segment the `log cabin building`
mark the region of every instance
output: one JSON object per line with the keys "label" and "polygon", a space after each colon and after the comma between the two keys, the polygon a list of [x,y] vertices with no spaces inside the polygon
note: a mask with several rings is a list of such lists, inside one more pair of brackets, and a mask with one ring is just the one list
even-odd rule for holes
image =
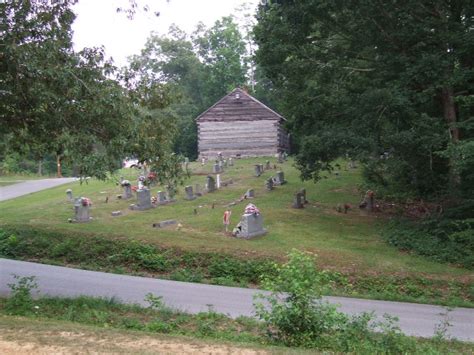
{"label": "log cabin building", "polygon": [[237,88],[225,96],[204,112],[197,117],[198,133],[198,145],[199,157],[214,158],[220,152],[225,156],[273,156],[280,152],[289,152],[289,136],[282,127],[285,118],[256,99],[241,88]]}

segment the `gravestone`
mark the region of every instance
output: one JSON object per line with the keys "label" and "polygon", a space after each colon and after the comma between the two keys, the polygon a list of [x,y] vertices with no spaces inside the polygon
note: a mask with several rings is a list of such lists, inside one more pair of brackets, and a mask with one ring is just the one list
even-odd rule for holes
{"label": "gravestone", "polygon": [[122,214],[122,212],[120,211],[112,211],[111,214],[111,216],[115,217],[117,216],[121,216]]}
{"label": "gravestone", "polygon": [[218,174],[216,173],[220,173],[220,167],[218,163],[217,163],[213,165],[213,173]]}
{"label": "gravestone", "polygon": [[294,201],[292,207],[296,209],[299,209],[304,208],[304,204],[303,195],[301,192],[296,192],[294,196]]}
{"label": "gravestone", "polygon": [[233,158],[230,157],[228,160],[228,165],[230,166],[234,166],[234,163]]}
{"label": "gravestone", "polygon": [[158,191],[157,196],[157,204],[159,205],[163,205],[167,203],[168,201],[166,199],[165,193],[162,191]]}
{"label": "gravestone", "polygon": [[268,191],[270,191],[274,189],[273,178],[271,177],[267,179],[265,183],[265,186]]}
{"label": "gravestone", "polygon": [[278,171],[276,174],[274,181],[275,181],[275,184],[280,185],[282,185],[286,183],[287,182],[284,178],[284,173],[282,171]]}
{"label": "gravestone", "polygon": [[201,158],[201,165],[204,166],[206,162],[206,160],[203,156],[203,158]]}
{"label": "gravestone", "polygon": [[227,167],[228,165],[228,163],[227,159],[224,159],[223,164],[224,167]]}
{"label": "gravestone", "polygon": [[219,160],[218,164],[219,170],[218,172],[221,173],[224,171],[224,164],[223,160]]}
{"label": "gravestone", "polygon": [[200,184],[196,184],[195,187],[195,195],[198,196],[202,196],[201,186]]}
{"label": "gravestone", "polygon": [[249,239],[260,236],[264,235],[268,232],[263,226],[263,218],[261,214],[257,214],[251,213],[253,214],[243,214],[239,223],[235,229],[234,228],[233,234],[238,238]]}
{"label": "gravestone", "polygon": [[216,188],[219,189],[221,188],[221,178],[220,174],[217,174],[216,177]]}
{"label": "gravestone", "polygon": [[136,210],[147,210],[152,208],[150,190],[146,188],[141,189],[137,190],[137,204],[132,204],[129,209]]}
{"label": "gravestone", "polygon": [[175,220],[166,220],[157,223],[153,223],[152,226],[155,228],[163,228],[168,226],[177,224],[177,221]]}
{"label": "gravestone", "polygon": [[278,163],[280,164],[284,162],[283,157],[283,155],[280,151],[278,154]]}
{"label": "gravestone", "polygon": [[252,189],[248,189],[246,193],[245,192],[245,197],[248,198],[254,198],[255,196],[254,190]]}
{"label": "gravestone", "polygon": [[176,200],[174,199],[176,192],[175,188],[173,187],[168,187],[166,190],[166,194],[167,202],[175,202]]}
{"label": "gravestone", "polygon": [[123,186],[124,192],[122,195],[122,199],[129,199],[133,197],[131,186],[130,182],[127,180],[123,180],[121,183],[122,188]]}
{"label": "gravestone", "polygon": [[211,176],[207,176],[206,188],[207,192],[214,192],[216,190],[215,181],[213,177]]}
{"label": "gravestone", "polygon": [[89,222],[93,219],[90,216],[90,206],[91,204],[89,198],[80,197],[74,200],[74,209],[75,215],[73,220],[74,222],[83,223]]}
{"label": "gravestone", "polygon": [[69,202],[73,202],[74,200],[73,196],[72,191],[71,189],[67,189],[66,192],[67,198]]}
{"label": "gravestone", "polygon": [[186,200],[192,200],[196,199],[196,197],[193,193],[193,187],[191,186],[186,186],[185,189],[186,196],[185,197]]}
{"label": "gravestone", "polygon": [[267,160],[265,164],[265,170],[270,170],[271,169],[271,165],[269,160]]}
{"label": "gravestone", "polygon": [[189,158],[187,157],[185,157],[185,161],[183,161],[187,164],[189,164]]}
{"label": "gravestone", "polygon": [[374,208],[374,192],[370,190],[368,190],[365,195],[364,199],[363,200],[359,205],[359,208],[368,212],[372,212]]}
{"label": "gravestone", "polygon": [[303,203],[306,204],[308,203],[308,201],[306,197],[306,190],[305,188],[301,188],[300,191],[300,192],[302,195],[303,199]]}
{"label": "gravestone", "polygon": [[256,177],[260,177],[262,172],[261,173],[261,168],[260,164],[256,164],[255,166],[254,164],[254,172]]}

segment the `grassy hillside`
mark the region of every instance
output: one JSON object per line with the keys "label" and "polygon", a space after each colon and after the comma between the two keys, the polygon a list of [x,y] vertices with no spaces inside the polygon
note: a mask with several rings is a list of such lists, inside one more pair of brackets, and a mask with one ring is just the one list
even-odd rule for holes
{"label": "grassy hillside", "polygon": [[[361,215],[357,207],[360,197],[357,187],[361,181],[359,171],[341,169],[339,176],[329,176],[316,184],[312,182],[301,182],[291,160],[282,164],[277,168],[284,171],[288,184],[276,187],[274,191],[265,191],[264,180],[275,174],[275,170],[269,170],[258,178],[253,176],[253,164],[257,162],[263,163],[265,159],[240,159],[221,176],[224,181],[232,179],[233,184],[192,201],[185,201],[182,187],[177,197],[177,202],[146,211],[130,211],[127,206],[134,201],[126,201],[115,198],[122,190],[113,182],[92,181],[82,184],[74,183],[1,203],[0,224],[53,230],[65,233],[74,232],[118,238],[131,238],[165,247],[177,247],[186,250],[204,252],[212,251],[242,256],[264,256],[280,259],[292,248],[304,249],[317,253],[321,267],[345,272],[373,274],[388,273],[402,274],[421,273],[442,278],[467,277],[470,271],[429,261],[421,257],[402,253],[386,244],[378,235],[388,217],[377,214],[370,216]],[[228,204],[239,199],[248,188],[255,188],[256,197],[251,201],[260,209],[269,232],[266,236],[247,241],[226,236],[222,223],[222,215]],[[66,201],[65,191],[71,187],[75,196],[85,196],[92,199],[93,205],[91,213],[94,219],[91,223],[83,224],[68,223],[68,218],[73,216],[72,205]],[[205,184],[205,176],[211,171],[211,163],[203,167],[198,163],[191,163],[192,176],[185,184]],[[293,196],[301,187],[306,187],[309,204],[302,211],[291,208]],[[168,219],[177,219],[182,226],[162,229],[153,228],[151,224]],[[231,224],[236,225],[247,201],[243,201],[231,207],[232,213]],[[338,213],[335,209],[336,204],[348,202],[355,207],[346,214]],[[125,177],[134,181],[138,172],[134,170],[124,170]],[[123,216],[111,217],[111,211],[122,210]],[[152,191],[155,195],[160,187],[153,187]],[[272,165],[277,162],[272,159]]]}

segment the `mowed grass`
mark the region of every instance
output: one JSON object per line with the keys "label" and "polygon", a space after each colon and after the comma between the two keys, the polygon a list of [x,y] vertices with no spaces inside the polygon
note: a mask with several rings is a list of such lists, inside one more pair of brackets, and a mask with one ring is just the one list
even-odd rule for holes
{"label": "mowed grass", "polygon": [[[293,248],[310,251],[318,254],[319,265],[323,268],[352,273],[379,274],[420,274],[424,276],[447,279],[472,277],[472,273],[467,270],[433,262],[419,256],[403,253],[385,243],[379,235],[388,218],[382,214],[361,215],[357,206],[361,198],[358,187],[361,182],[360,171],[341,168],[339,176],[331,175],[317,183],[301,181],[291,160],[279,165],[274,158],[235,160],[235,167],[228,167],[221,177],[223,181],[233,180],[233,184],[191,201],[184,200],[184,188],[180,186],[177,202],[146,211],[132,211],[127,208],[133,200],[126,201],[116,198],[123,190],[113,181],[102,182],[93,180],[82,184],[77,182],[0,203],[0,224],[27,226],[67,233],[71,231],[94,235],[98,234],[112,238],[130,238],[166,247],[174,247],[196,251],[215,251],[243,257],[267,256],[280,260]],[[232,212],[231,227],[236,225],[248,201],[253,203],[261,210],[268,235],[250,240],[236,239],[225,234],[222,222],[223,213],[228,207]],[[73,217],[73,205],[66,201],[66,188],[72,188],[74,196],[83,196],[91,198],[93,203],[91,214],[95,220],[89,223],[69,223],[67,219]],[[190,163],[192,175],[185,183],[204,186],[207,174],[211,173],[212,165],[210,161],[204,167],[199,163]],[[275,175],[277,170],[283,170],[288,183],[267,192],[264,185],[266,178]],[[302,187],[306,188],[309,204],[303,209],[292,209],[293,195]],[[277,169],[268,170],[260,177],[254,177],[254,163],[264,163],[268,159],[278,165]],[[181,225],[161,229],[153,228],[152,223],[175,218]],[[255,189],[255,199],[238,202],[235,206],[225,207],[238,200],[249,187]],[[339,213],[334,209],[338,203],[349,203],[354,207],[346,214]],[[139,171],[131,169],[121,171],[124,176],[135,182]],[[111,211],[122,210],[123,216],[111,217]],[[160,186],[151,188],[154,196]]]}

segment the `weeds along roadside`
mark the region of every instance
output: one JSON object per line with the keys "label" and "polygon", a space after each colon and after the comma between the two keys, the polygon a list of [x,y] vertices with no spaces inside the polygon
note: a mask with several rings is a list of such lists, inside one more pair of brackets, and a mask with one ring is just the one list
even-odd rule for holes
{"label": "weeds along roadside", "polygon": [[[158,277],[171,280],[245,287],[261,287],[261,279],[272,275],[274,259],[243,258],[215,253],[200,253],[159,247],[131,240],[120,240],[103,237],[70,233],[66,235],[56,232],[26,228],[2,227],[0,231],[0,257],[58,265],[65,265],[84,269],[134,275]],[[324,294],[343,296],[437,304],[451,306],[474,307],[474,287],[467,282],[438,280],[415,276],[379,275],[363,275],[345,274],[334,271],[322,271],[329,282]]]}
{"label": "weeds along roadside", "polygon": [[[323,351],[396,354],[401,353],[424,354],[471,353],[474,349],[472,344],[447,339],[441,328],[433,339],[419,339],[403,335],[392,318],[385,321],[377,333],[369,323],[372,318],[370,314],[350,317],[343,316],[332,306],[317,303],[307,311],[318,316],[319,332],[314,332],[313,322],[292,327],[287,327],[286,317],[280,318],[281,314],[296,314],[305,302],[290,303],[284,309],[278,308],[260,315],[261,323],[255,319],[243,317],[232,319],[215,312],[211,308],[206,312],[192,315],[169,309],[159,298],[149,293],[146,298],[150,306],[145,308],[134,305],[121,304],[114,299],[102,299],[83,297],[73,299],[44,297],[34,298],[37,286],[35,277],[16,277],[14,283],[9,285],[11,289],[10,299],[0,298],[0,313],[2,320],[8,322],[8,317],[21,317],[52,321],[71,322],[105,328],[121,329],[127,331],[191,336],[195,338],[222,340],[250,344],[269,345],[281,347],[317,349]],[[307,298],[308,293],[297,288],[291,291],[298,300]],[[275,286],[285,279],[285,272],[280,268]],[[308,291],[314,287],[307,285]],[[306,264],[308,270],[313,266]]]}

